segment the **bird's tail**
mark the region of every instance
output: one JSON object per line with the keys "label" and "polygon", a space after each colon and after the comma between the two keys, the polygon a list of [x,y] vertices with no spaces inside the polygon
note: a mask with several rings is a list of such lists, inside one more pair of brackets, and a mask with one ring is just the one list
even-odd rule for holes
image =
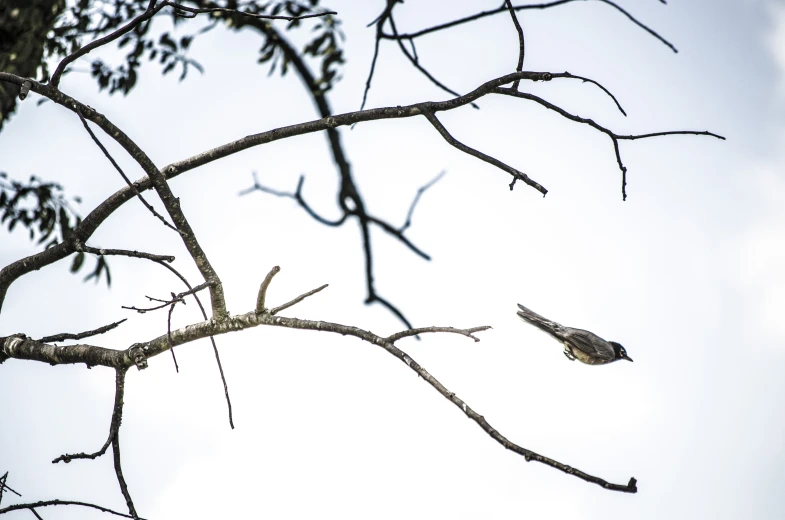
{"label": "bird's tail", "polygon": [[516,314],[525,321],[550,334],[558,338],[561,327],[558,323],[549,320],[518,303],[519,310]]}

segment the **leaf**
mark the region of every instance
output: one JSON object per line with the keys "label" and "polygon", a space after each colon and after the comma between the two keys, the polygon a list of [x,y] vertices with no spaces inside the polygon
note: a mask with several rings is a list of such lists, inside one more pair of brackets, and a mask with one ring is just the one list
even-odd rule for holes
{"label": "leaf", "polygon": [[71,273],[76,273],[82,267],[84,260],[85,256],[84,252],[78,252],[74,258],[70,270]]}

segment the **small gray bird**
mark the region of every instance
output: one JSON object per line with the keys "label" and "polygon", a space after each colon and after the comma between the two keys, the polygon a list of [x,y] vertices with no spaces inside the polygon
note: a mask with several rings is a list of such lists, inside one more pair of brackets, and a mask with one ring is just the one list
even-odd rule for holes
{"label": "small gray bird", "polygon": [[593,333],[585,330],[562,326],[539,315],[518,303],[519,310],[517,313],[520,318],[546,332],[564,345],[564,355],[571,360],[577,359],[585,364],[596,365],[609,363],[622,359],[633,361],[627,354],[625,348],[617,342],[607,341]]}

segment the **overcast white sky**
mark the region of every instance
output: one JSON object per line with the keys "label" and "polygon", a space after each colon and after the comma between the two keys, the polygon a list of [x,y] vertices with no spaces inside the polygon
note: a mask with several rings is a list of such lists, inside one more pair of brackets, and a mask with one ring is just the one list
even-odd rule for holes
{"label": "overcast white sky", "polygon": [[[680,49],[677,55],[599,1],[522,14],[529,70],[567,71],[596,79],[616,94],[630,117],[623,118],[597,89],[574,81],[536,85],[537,94],[622,132],[711,129],[729,140],[683,136],[622,143],[630,198],[621,202],[619,171],[608,138],[521,100],[484,98],[479,111],[467,108],[439,116],[454,136],[523,170],[551,190],[546,198],[520,185],[510,194],[507,175],[448,146],[423,118],[373,122],[340,131],[367,206],[393,223],[402,223],[415,190],[444,169],[448,175],[421,199],[409,237],[434,258],[426,263],[383,234],[374,232],[377,288],[417,325],[494,326],[478,344],[458,336],[431,336],[398,344],[513,442],[616,483],[639,480],[637,495],[613,493],[507,452],[407,368],[380,349],[354,339],[288,330],[257,329],[217,339],[233,400],[236,430],[229,429],[220,381],[207,340],[178,349],[179,375],[168,356],[158,356],[145,372],[129,371],[122,431],[124,472],[140,514],[147,518],[364,518],[777,519],[784,517],[785,423],[785,319],[785,2],[773,1],[649,1],[623,4]],[[323,135],[310,135],[258,147],[181,176],[171,184],[223,281],[232,313],[251,310],[259,282],[274,264],[282,267],[268,294],[273,304],[327,282],[329,289],[288,311],[286,315],[348,323],[383,334],[401,329],[395,318],[378,305],[366,307],[359,232],[353,222],[337,230],[321,227],[290,201],[258,193],[238,198],[255,170],[267,185],[289,191],[305,173],[305,196],[321,213],[335,215],[335,173]],[[267,68],[254,65],[261,41],[254,34],[213,32],[196,41],[191,52],[207,69],[181,83],[146,66],[138,88],[126,99],[99,94],[87,74],[70,74],[60,86],[108,116],[163,166],[242,136],[318,117],[296,76],[267,78]],[[89,501],[125,510],[109,458],[51,465],[61,453],[95,450],[104,443],[111,415],[113,372],[9,360],[0,369],[0,469],[26,501],[57,498]],[[0,317],[0,336],[20,331],[32,336],[90,329],[127,316],[128,323],[92,343],[122,349],[165,332],[166,313],[135,315],[119,308],[183,290],[169,274],[144,262],[112,258],[112,290],[69,275],[67,261],[25,277],[11,287]],[[0,135],[0,169],[22,179],[31,174],[60,181],[70,193],[83,195],[82,215],[124,185],[70,112],[31,96]],[[505,14],[418,40],[419,58],[443,81],[462,93],[515,68],[518,36]],[[364,27],[378,14],[383,2],[329,2],[345,22],[347,66],[331,99],[335,113],[357,110],[370,61],[373,31]],[[593,367],[567,361],[556,342],[515,317],[517,301],[563,324],[585,328],[624,345],[635,362]],[[116,247],[177,255],[180,268],[197,280],[182,245],[136,202],[117,211],[88,243],[97,247]],[[407,65],[390,42],[383,46],[368,107],[387,106],[447,98]],[[398,28],[405,31],[497,6],[500,2],[427,0],[398,6]],[[2,266],[35,251],[22,232],[0,236]],[[90,512],[61,509],[43,512],[45,518],[97,518]],[[200,320],[191,305],[174,313],[177,326]],[[115,146],[110,148],[131,177],[142,172]]]}

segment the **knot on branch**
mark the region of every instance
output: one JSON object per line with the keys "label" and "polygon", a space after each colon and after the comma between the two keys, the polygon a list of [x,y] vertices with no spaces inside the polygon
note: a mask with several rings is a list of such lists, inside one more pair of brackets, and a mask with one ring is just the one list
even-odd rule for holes
{"label": "knot on branch", "polygon": [[128,355],[130,359],[134,364],[138,370],[142,370],[148,367],[146,347],[142,344],[138,343],[131,346],[127,351]]}

